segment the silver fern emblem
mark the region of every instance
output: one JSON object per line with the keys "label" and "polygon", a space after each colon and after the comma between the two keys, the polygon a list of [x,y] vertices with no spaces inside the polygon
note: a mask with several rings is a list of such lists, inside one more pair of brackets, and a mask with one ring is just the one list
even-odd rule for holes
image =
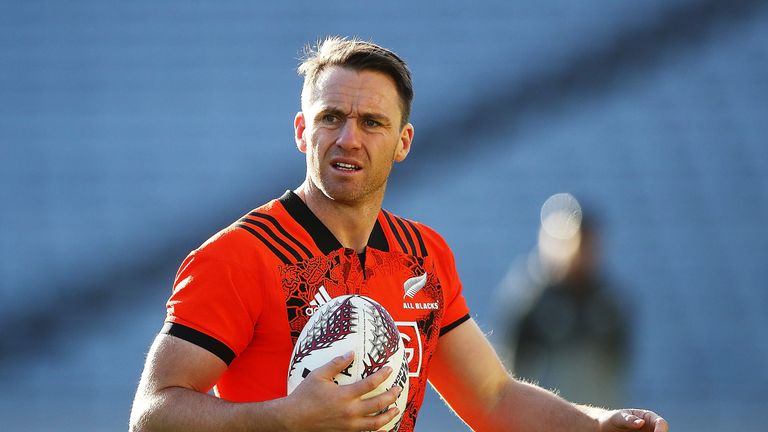
{"label": "silver fern emblem", "polygon": [[427,277],[426,271],[424,274],[409,279],[404,282],[404,287],[405,293],[403,297],[408,297],[412,298],[426,285]]}

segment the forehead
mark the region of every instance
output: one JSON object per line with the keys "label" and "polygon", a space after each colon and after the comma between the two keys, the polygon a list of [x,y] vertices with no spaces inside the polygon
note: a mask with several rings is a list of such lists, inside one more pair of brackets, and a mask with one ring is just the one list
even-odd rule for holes
{"label": "forehead", "polygon": [[378,71],[366,70],[359,71],[337,66],[333,66],[322,71],[318,77],[309,100],[311,106],[315,109],[322,109],[330,107],[340,108],[345,111],[374,111],[394,115],[400,115],[399,96],[394,81],[387,75]]}

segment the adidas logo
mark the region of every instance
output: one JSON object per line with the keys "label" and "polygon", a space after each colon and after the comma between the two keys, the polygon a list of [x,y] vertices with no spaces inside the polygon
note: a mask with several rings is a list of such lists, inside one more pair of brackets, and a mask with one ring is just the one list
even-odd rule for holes
{"label": "adidas logo", "polygon": [[314,300],[310,301],[310,306],[305,309],[305,314],[308,316],[312,316],[317,310],[321,306],[329,302],[332,298],[327,291],[324,286],[321,286],[318,291],[314,296]]}

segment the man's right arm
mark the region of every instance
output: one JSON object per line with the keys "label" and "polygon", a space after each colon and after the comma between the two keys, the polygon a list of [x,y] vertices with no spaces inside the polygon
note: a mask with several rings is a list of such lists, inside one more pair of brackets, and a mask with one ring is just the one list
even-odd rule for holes
{"label": "man's right arm", "polygon": [[338,386],[331,379],[353,361],[351,356],[337,357],[326,365],[312,372],[290,396],[270,401],[249,403],[233,403],[206,394],[228,367],[219,357],[196,345],[173,336],[161,334],[155,340],[150,350],[134,401],[130,418],[130,431],[135,432],[160,431],[183,431],[187,432],[210,431],[376,430],[391,420],[397,413],[395,408],[374,416],[370,416],[395,402],[398,392],[395,388],[370,399],[362,400],[361,396],[378,386],[392,371],[386,369],[352,385]]}

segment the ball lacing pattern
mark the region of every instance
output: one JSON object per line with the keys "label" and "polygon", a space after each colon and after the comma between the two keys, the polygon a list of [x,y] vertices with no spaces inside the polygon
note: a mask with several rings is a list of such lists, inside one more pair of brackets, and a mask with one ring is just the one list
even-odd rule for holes
{"label": "ball lacing pattern", "polygon": [[355,329],[357,314],[355,306],[351,301],[351,297],[347,297],[338,307],[333,307],[325,308],[320,314],[312,327],[308,329],[307,337],[304,339],[304,343],[300,344],[296,350],[292,364],[295,365],[301,361],[313,351],[330,347],[334,343],[353,333]]}
{"label": "ball lacing pattern", "polygon": [[364,369],[362,373],[362,378],[369,376],[385,366],[389,359],[398,349],[400,339],[400,335],[396,325],[387,311],[381,305],[370,303],[365,306],[369,309],[373,331],[371,339],[369,340],[371,348],[367,354],[367,359],[364,363]]}

